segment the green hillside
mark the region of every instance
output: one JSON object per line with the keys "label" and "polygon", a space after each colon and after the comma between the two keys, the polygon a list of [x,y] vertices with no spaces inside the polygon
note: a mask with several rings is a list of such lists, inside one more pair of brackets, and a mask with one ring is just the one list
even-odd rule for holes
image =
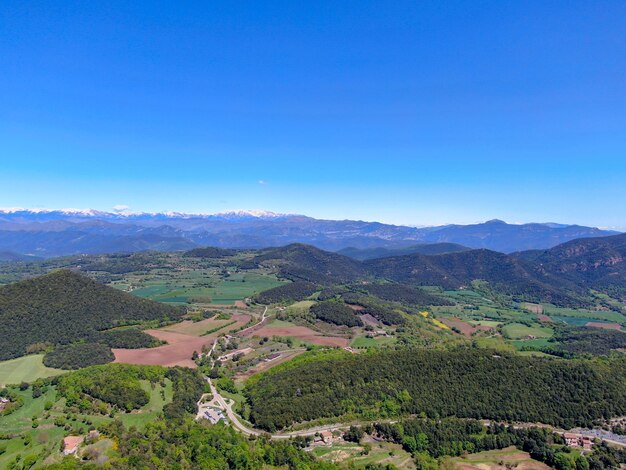
{"label": "green hillside", "polygon": [[146,320],[162,320],[179,318],[185,313],[184,309],[169,306],[134,296],[106,286],[69,270],[58,270],[46,275],[0,287],[0,360],[22,356],[29,351],[29,347],[38,343],[64,344],[89,337],[96,331],[110,328],[122,322]]}

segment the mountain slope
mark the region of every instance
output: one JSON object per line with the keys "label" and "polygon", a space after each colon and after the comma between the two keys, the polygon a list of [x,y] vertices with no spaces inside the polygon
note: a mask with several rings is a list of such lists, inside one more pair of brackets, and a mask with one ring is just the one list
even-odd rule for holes
{"label": "mountain slope", "polygon": [[183,309],[173,307],[142,299],[106,286],[69,270],[59,270],[43,276],[0,287],[0,360],[8,359],[26,354],[28,347],[36,343],[63,344],[85,338],[95,331],[110,328],[122,321],[179,318],[184,313]]}
{"label": "mountain slope", "polygon": [[417,254],[366,261],[364,265],[372,275],[404,283],[441,286],[448,289],[456,289],[470,286],[473,281],[480,280],[488,282],[494,290],[515,296],[520,299],[537,300],[559,304],[578,305],[583,304],[563,286],[558,283],[551,283],[539,278],[533,270],[514,257],[489,250],[471,250],[471,251],[433,256],[426,256]]}
{"label": "mountain slope", "polygon": [[626,234],[616,235],[616,236],[580,239],[572,241],[542,252],[524,252],[515,254],[516,257],[532,266],[536,273],[540,276],[564,279],[584,289],[596,289],[601,290],[614,289],[626,294]]}

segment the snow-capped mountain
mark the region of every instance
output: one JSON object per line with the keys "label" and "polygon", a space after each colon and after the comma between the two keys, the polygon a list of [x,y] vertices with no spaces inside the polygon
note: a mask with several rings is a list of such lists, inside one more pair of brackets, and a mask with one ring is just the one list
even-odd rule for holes
{"label": "snow-capped mountain", "polygon": [[214,214],[199,214],[175,212],[152,213],[132,212],[126,208],[110,212],[91,209],[32,209],[10,208],[0,210],[0,251],[46,257],[84,253],[127,252],[146,250],[183,250],[198,246],[212,246],[232,248],[258,248],[284,245],[296,242],[306,243],[330,250],[340,250],[346,248],[397,248],[426,243],[455,243],[472,248],[485,248],[505,252],[510,252],[533,249],[546,249],[576,238],[605,236],[617,233],[588,227],[556,224],[510,224],[497,220],[471,225],[452,225],[422,228],[384,224],[376,222],[322,220],[295,214],[282,214],[259,210],[237,210]]}

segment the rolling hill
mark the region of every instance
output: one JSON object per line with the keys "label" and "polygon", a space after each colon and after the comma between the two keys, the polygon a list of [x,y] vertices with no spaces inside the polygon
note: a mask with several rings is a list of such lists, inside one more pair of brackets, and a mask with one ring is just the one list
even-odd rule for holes
{"label": "rolling hill", "polygon": [[0,360],[22,356],[28,352],[30,346],[39,343],[64,344],[86,338],[96,331],[107,329],[125,321],[177,319],[186,312],[182,309],[139,298],[104,285],[69,270],[59,270],[39,277],[0,287]]}
{"label": "rolling hill", "polygon": [[367,277],[368,273],[360,262],[338,254],[321,250],[313,246],[301,244],[292,244],[284,247],[265,250],[255,257],[255,262],[268,266],[277,267],[281,276],[295,281],[307,281],[322,284],[344,283],[358,280]]}

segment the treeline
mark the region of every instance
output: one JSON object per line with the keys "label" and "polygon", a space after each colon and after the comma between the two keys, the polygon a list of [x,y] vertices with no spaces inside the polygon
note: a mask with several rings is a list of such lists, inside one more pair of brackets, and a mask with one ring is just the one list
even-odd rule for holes
{"label": "treeline", "polygon": [[344,325],[349,327],[362,326],[362,322],[352,309],[342,302],[330,300],[332,301],[328,301],[318,302],[310,308],[310,313],[317,319],[322,321],[339,325]]}
{"label": "treeline", "polygon": [[45,354],[43,361],[44,365],[55,368],[66,369],[75,369],[112,362],[115,358],[111,348],[123,348],[134,349],[160,346],[161,341],[135,328],[128,329],[99,332],[94,332],[87,338],[86,342],[82,342],[65,345],[60,345]]}
{"label": "treeline", "polygon": [[13,358],[26,354],[30,346],[38,343],[65,344],[87,339],[96,332],[109,329],[123,322],[146,320],[173,320],[181,318],[185,313],[185,308],[174,307],[140,298],[104,285],[71,271],[60,270],[43,276],[0,287],[0,360]]}
{"label": "treeline", "polygon": [[256,295],[254,299],[257,303],[266,304],[301,301],[309,297],[320,289],[316,284],[304,281],[297,281],[273,288],[262,292]]}
{"label": "treeline", "polygon": [[77,343],[79,344],[64,345],[58,347],[44,356],[43,361],[44,365],[48,367],[68,370],[77,369],[94,365],[107,364],[115,359],[114,355],[109,346],[98,343]]}
{"label": "treeline", "polygon": [[162,341],[146,333],[135,328],[128,328],[124,329],[95,332],[88,337],[87,341],[104,344],[111,348],[135,349],[155,347],[161,345]]}
{"label": "treeline", "polygon": [[423,413],[429,418],[456,417],[508,421],[541,422],[566,428],[591,425],[594,421],[626,414],[626,357],[609,361],[568,361],[512,355],[474,348],[461,348],[453,351],[413,350],[383,351],[366,355],[348,355],[327,360],[321,358],[302,365],[268,372],[247,386],[246,391],[251,410],[250,419],[259,427],[272,431],[299,422],[351,414],[373,419]]}

